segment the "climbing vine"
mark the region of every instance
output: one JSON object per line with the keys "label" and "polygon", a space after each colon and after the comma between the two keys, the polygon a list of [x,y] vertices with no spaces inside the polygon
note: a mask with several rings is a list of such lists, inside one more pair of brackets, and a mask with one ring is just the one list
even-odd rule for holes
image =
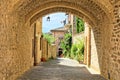
{"label": "climbing vine", "polygon": [[64,39],[61,43],[60,45],[63,50],[64,57],[65,55],[66,57],[69,56],[72,45],[72,34],[70,33],[66,33]]}
{"label": "climbing vine", "polygon": [[83,31],[84,31],[84,24],[83,20],[77,17],[76,18],[76,29],[77,33],[79,33]]}

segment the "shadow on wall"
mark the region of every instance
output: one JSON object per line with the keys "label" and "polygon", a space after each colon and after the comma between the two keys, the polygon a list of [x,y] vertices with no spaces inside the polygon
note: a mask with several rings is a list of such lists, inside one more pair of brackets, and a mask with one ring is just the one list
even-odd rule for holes
{"label": "shadow on wall", "polygon": [[[107,79],[110,79],[111,76],[109,72],[109,61],[110,63],[109,59],[109,55],[110,41],[109,43],[110,39],[109,38],[110,34],[110,30],[108,30],[108,28],[104,25],[100,25],[100,28],[99,26],[97,27],[92,28],[91,35],[91,63],[90,64],[91,68],[96,69],[94,70],[101,72],[99,73]],[[102,28],[103,27],[105,28]]]}

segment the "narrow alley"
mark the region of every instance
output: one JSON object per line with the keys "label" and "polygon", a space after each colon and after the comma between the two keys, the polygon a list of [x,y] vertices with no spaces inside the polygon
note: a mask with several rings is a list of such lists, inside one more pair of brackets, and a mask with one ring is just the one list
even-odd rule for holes
{"label": "narrow alley", "polygon": [[77,61],[69,59],[63,58],[59,58],[55,60],[51,60],[47,62],[45,62],[43,63],[38,65],[38,66],[33,67],[32,69],[28,71],[24,74],[18,79],[16,80],[106,80],[94,71],[89,69],[84,65],[83,64],[79,64]]}

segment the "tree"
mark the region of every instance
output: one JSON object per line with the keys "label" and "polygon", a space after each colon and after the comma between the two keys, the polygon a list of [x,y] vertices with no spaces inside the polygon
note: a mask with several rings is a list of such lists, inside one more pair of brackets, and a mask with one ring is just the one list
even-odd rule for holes
{"label": "tree", "polygon": [[47,43],[52,44],[55,40],[55,39],[52,35],[44,33],[43,35],[43,39],[44,38],[49,42]]}

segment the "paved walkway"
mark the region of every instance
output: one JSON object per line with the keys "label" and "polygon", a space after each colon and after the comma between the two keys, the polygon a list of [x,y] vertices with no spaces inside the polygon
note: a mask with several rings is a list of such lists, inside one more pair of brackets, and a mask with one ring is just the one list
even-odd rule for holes
{"label": "paved walkway", "polygon": [[51,60],[47,62],[43,63],[42,63],[38,66],[33,67],[32,69],[28,71],[23,75],[22,76],[21,78],[17,79],[18,80],[107,80],[105,79],[104,78],[100,76],[92,70],[88,70],[85,66],[86,65],[79,64],[77,61],[69,59],[61,58],[59,58],[55,60]]}

